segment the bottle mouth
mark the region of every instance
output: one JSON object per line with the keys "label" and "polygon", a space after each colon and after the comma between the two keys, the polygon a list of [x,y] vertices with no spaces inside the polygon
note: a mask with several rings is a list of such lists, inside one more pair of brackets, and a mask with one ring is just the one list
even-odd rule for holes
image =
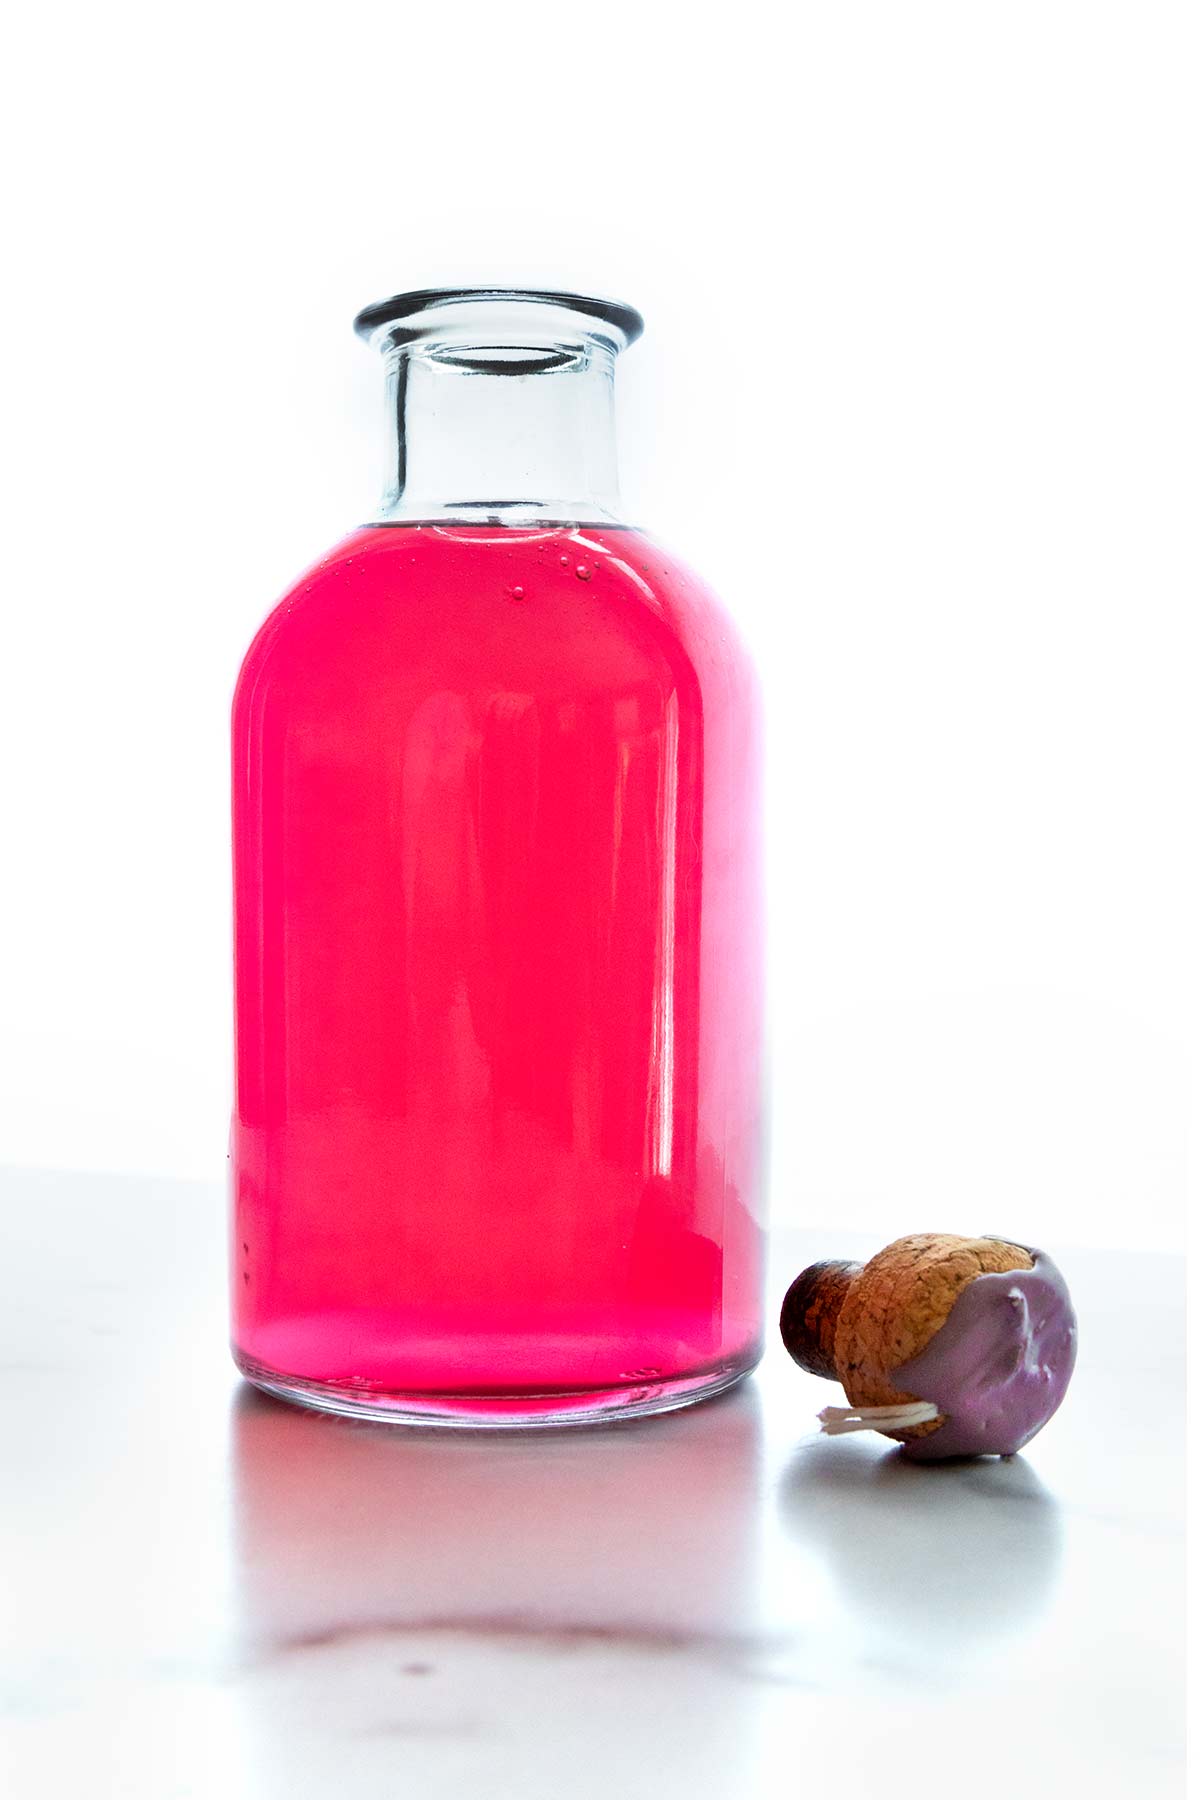
{"label": "bottle mouth", "polygon": [[440,288],[409,291],[369,305],[358,314],[354,323],[357,334],[385,349],[432,340],[439,358],[479,372],[532,373],[564,366],[572,359],[566,346],[582,337],[605,343],[615,354],[636,341],[645,326],[639,311],[623,303],[566,292],[504,288]]}

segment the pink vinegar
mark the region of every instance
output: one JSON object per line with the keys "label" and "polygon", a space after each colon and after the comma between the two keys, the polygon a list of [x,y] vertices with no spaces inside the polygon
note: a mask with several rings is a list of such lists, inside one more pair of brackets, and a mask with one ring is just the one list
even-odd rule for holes
{"label": "pink vinegar", "polygon": [[234,1348],[240,1367],[264,1386],[335,1409],[468,1422],[534,1422],[667,1407],[727,1385],[755,1363],[761,1349],[759,740],[754,676],[723,612],[697,580],[634,529],[410,524],[368,527],[352,535],[283,599],[254,640],[237,683],[233,734],[237,1079],[232,1141]]}

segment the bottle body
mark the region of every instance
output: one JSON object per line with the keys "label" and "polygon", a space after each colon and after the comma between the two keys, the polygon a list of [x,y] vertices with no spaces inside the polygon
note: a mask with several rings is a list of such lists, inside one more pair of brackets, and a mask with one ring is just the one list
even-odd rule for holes
{"label": "bottle body", "polygon": [[758,1360],[762,1326],[760,1084],[762,995],[757,692],[747,660],[719,606],[694,578],[637,531],[621,526],[412,523],[369,526],[346,541],[278,606],[246,656],[233,709],[237,1078],[232,1147],[234,1346],[241,1367],[264,1386],[337,1410],[480,1424],[552,1422],[673,1406],[728,1385]]}

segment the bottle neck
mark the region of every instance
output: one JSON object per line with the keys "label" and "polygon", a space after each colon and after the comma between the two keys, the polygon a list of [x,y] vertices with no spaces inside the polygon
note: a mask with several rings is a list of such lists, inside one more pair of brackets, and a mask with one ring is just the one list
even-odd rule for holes
{"label": "bottle neck", "polygon": [[614,422],[614,347],[601,339],[581,333],[576,340],[519,344],[420,341],[390,345],[387,350],[389,414],[393,436],[379,522],[449,520],[487,524],[611,523],[620,521]]}

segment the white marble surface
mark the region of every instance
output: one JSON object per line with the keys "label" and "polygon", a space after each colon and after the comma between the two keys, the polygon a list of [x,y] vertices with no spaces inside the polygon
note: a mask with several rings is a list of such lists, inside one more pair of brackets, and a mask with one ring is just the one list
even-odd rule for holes
{"label": "white marble surface", "polygon": [[[1165,1258],[1054,1251],[1072,1282],[1081,1319],[1081,1364],[1064,1410],[1021,1459],[935,1469],[908,1468],[883,1438],[820,1440],[812,1416],[833,1391],[794,1370],[775,1342],[757,1378],[730,1397],[682,1414],[584,1432],[477,1436],[380,1428],[291,1410],[241,1387],[224,1349],[223,1200],[210,1189],[107,1177],[8,1172],[0,1182],[3,1555],[8,1568],[0,1707],[0,1789],[15,1800],[112,1795],[124,1800],[460,1800],[650,1800],[929,1794],[1174,1796],[1182,1793],[1182,1263]],[[810,1257],[865,1248],[829,1232],[779,1239],[776,1291]]]}

